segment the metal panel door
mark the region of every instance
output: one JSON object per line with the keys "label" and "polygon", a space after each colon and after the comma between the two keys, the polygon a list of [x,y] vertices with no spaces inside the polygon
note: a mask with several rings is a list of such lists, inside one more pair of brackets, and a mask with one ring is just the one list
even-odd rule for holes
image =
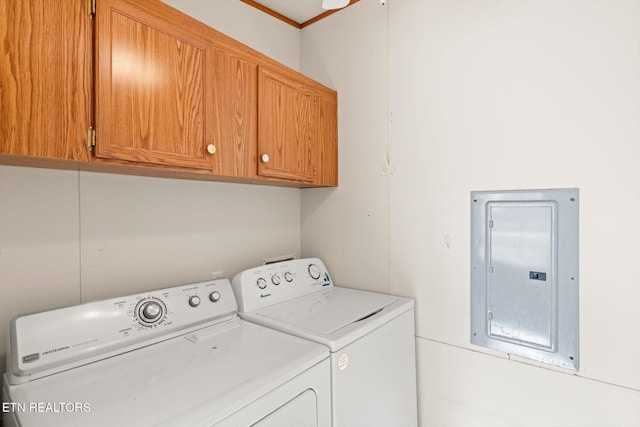
{"label": "metal panel door", "polygon": [[489,203],[489,228],[490,232],[489,263],[489,294],[488,333],[495,338],[518,342],[519,344],[553,350],[554,346],[556,319],[555,313],[556,291],[555,280],[556,250],[553,238],[555,225],[555,207],[553,203],[498,203]]}

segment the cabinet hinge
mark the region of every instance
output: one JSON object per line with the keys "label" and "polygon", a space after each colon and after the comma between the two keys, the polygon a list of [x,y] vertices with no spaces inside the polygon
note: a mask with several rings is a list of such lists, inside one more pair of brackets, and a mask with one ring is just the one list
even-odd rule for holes
{"label": "cabinet hinge", "polygon": [[96,133],[94,128],[93,127],[89,127],[87,137],[87,147],[89,151],[93,151],[95,149],[96,141]]}
{"label": "cabinet hinge", "polygon": [[93,19],[96,13],[96,0],[87,0],[87,3],[88,15],[90,19]]}

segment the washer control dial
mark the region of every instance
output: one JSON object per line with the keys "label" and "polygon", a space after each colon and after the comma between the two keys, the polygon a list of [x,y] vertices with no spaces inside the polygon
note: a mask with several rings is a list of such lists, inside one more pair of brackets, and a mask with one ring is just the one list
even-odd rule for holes
{"label": "washer control dial", "polygon": [[321,274],[320,268],[315,264],[314,265],[313,263],[308,266],[308,272],[312,279],[317,280],[320,278]]}
{"label": "washer control dial", "polygon": [[219,301],[221,297],[220,292],[216,291],[214,291],[210,293],[209,297],[210,301],[214,302],[214,303]]}
{"label": "washer control dial", "polygon": [[276,274],[271,277],[271,282],[275,285],[279,285],[281,282],[281,277]]}
{"label": "washer control dial", "polygon": [[293,281],[293,274],[290,272],[288,271],[284,273],[284,277],[286,281],[290,283],[291,282]]}
{"label": "washer control dial", "polygon": [[158,319],[161,314],[162,314],[162,310],[159,304],[155,302],[150,302],[145,304],[141,312],[141,314],[145,321],[152,322]]}
{"label": "washer control dial", "polygon": [[166,308],[163,302],[155,298],[149,298],[141,301],[138,304],[135,311],[139,322],[144,326],[153,326],[161,322],[166,312]]}
{"label": "washer control dial", "polygon": [[189,297],[189,305],[192,307],[196,307],[200,304],[201,300],[197,295],[196,295]]}
{"label": "washer control dial", "polygon": [[265,289],[267,285],[267,281],[263,278],[259,278],[257,281],[257,285],[259,289]]}

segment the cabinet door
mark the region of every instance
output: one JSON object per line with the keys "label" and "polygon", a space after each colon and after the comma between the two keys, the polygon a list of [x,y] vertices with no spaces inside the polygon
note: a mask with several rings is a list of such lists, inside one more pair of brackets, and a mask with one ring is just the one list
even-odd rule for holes
{"label": "cabinet door", "polygon": [[96,157],[190,168],[211,169],[214,144],[211,119],[213,100],[212,80],[206,73],[213,68],[213,46],[199,22],[162,3],[143,0],[132,2],[124,0],[99,0],[96,16]]}
{"label": "cabinet door", "polygon": [[54,159],[89,160],[86,146],[87,132],[91,122],[91,108],[92,70],[91,63],[92,45],[91,21],[88,16],[85,2],[80,1],[58,0],[47,1],[1,0],[0,5],[0,38],[2,45],[0,53],[0,153]]}
{"label": "cabinet door", "polygon": [[295,79],[295,75],[285,76],[264,68],[260,67],[258,74],[258,153],[259,157],[258,172],[261,176],[313,182],[317,166],[316,162],[315,131],[315,96],[306,85]]}
{"label": "cabinet door", "polygon": [[213,127],[215,131],[215,144],[219,148],[214,156],[213,173],[229,177],[257,178],[257,172],[257,64],[251,62],[238,56],[230,50],[215,49],[215,66],[212,78],[214,87],[214,102]]}

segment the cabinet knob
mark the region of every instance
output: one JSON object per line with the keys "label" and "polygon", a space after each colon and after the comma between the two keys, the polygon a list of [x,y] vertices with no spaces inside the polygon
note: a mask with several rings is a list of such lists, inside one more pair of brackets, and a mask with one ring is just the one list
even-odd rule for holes
{"label": "cabinet knob", "polygon": [[213,144],[209,144],[207,147],[207,152],[210,154],[214,154],[216,151],[216,146]]}
{"label": "cabinet knob", "polygon": [[261,157],[262,162],[264,163],[268,163],[270,159],[269,155],[265,153]]}

